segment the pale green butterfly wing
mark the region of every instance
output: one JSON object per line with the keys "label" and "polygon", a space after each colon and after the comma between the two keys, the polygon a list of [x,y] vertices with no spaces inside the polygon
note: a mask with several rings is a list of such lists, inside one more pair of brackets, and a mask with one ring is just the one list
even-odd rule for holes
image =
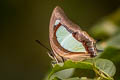
{"label": "pale green butterfly wing", "polygon": [[[86,52],[85,48],[84,47],[81,42],[77,41],[72,35],[73,34],[69,32],[65,27],[66,26],[61,25],[57,30],[56,32],[56,36],[59,43],[63,48],[69,51],[74,52]],[[56,24],[57,26],[58,22],[59,22],[61,21],[56,21],[55,25]]]}

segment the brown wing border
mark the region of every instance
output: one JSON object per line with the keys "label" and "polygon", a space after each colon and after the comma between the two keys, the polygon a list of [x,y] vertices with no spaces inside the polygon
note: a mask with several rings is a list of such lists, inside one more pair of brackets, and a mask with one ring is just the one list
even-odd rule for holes
{"label": "brown wing border", "polygon": [[65,25],[67,28],[73,32],[74,32],[78,33],[76,32],[80,33],[85,32],[81,30],[80,27],[69,20],[62,9],[58,6],[53,10],[53,11],[50,21],[49,30],[49,34],[50,44],[53,51],[56,56],[60,56],[71,59],[75,59],[76,60],[81,57],[88,57],[86,58],[90,57],[90,54],[87,54],[87,51],[86,53],[84,52],[71,52],[67,50],[66,50],[60,46],[60,45],[56,39],[55,35],[54,31],[55,33],[54,27],[55,21],[59,19],[62,21],[60,23]]}

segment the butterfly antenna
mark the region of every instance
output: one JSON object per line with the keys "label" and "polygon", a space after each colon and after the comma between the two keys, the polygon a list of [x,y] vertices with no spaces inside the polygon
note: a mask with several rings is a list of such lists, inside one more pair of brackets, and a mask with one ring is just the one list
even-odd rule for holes
{"label": "butterfly antenna", "polygon": [[46,49],[50,52],[51,52],[51,50],[43,44],[39,41],[41,40],[35,40],[36,42]]}

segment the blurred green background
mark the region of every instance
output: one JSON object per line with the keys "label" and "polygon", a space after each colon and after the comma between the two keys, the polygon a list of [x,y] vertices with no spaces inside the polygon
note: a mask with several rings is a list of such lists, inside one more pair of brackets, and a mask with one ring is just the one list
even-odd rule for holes
{"label": "blurred green background", "polygon": [[[100,37],[95,35],[90,31],[93,31],[97,30],[93,28],[93,30],[91,28],[102,19],[118,10],[120,6],[120,1],[118,0],[0,0],[0,51],[0,80],[40,80],[44,78],[48,71],[50,71],[51,66],[50,62],[51,60],[48,56],[45,49],[38,45],[35,41],[37,39],[39,40],[47,46],[49,47],[49,37],[48,39],[49,31],[49,22],[52,11],[57,5],[61,6],[64,10],[67,15],[72,21],[81,26],[83,30],[87,31],[89,33],[96,39],[101,39],[103,40],[109,38],[112,33],[111,34],[107,33],[104,37]],[[120,17],[119,18],[119,22],[115,21],[114,16],[111,18],[110,16],[110,19],[118,23],[120,22]],[[97,27],[98,31],[100,27]],[[120,16],[120,15],[119,13],[118,16]],[[98,34],[99,36],[99,33],[95,33]]]}

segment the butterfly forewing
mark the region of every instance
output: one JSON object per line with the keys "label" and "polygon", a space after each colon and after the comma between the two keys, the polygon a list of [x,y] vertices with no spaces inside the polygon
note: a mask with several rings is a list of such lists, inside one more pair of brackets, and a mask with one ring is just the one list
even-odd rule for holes
{"label": "butterfly forewing", "polygon": [[90,58],[91,53],[89,52],[90,50],[88,49],[94,49],[90,47],[92,45],[88,46],[87,45],[88,43],[92,43],[94,40],[90,37],[89,36],[86,32],[86,34],[84,34],[85,32],[81,30],[79,26],[70,21],[65,15],[63,11],[60,7],[57,6],[53,11],[50,22],[49,32],[50,44],[53,51],[56,57],[60,59],[60,57],[66,60],[67,59],[71,59],[76,61],[77,60],[83,60],[87,58]]}

